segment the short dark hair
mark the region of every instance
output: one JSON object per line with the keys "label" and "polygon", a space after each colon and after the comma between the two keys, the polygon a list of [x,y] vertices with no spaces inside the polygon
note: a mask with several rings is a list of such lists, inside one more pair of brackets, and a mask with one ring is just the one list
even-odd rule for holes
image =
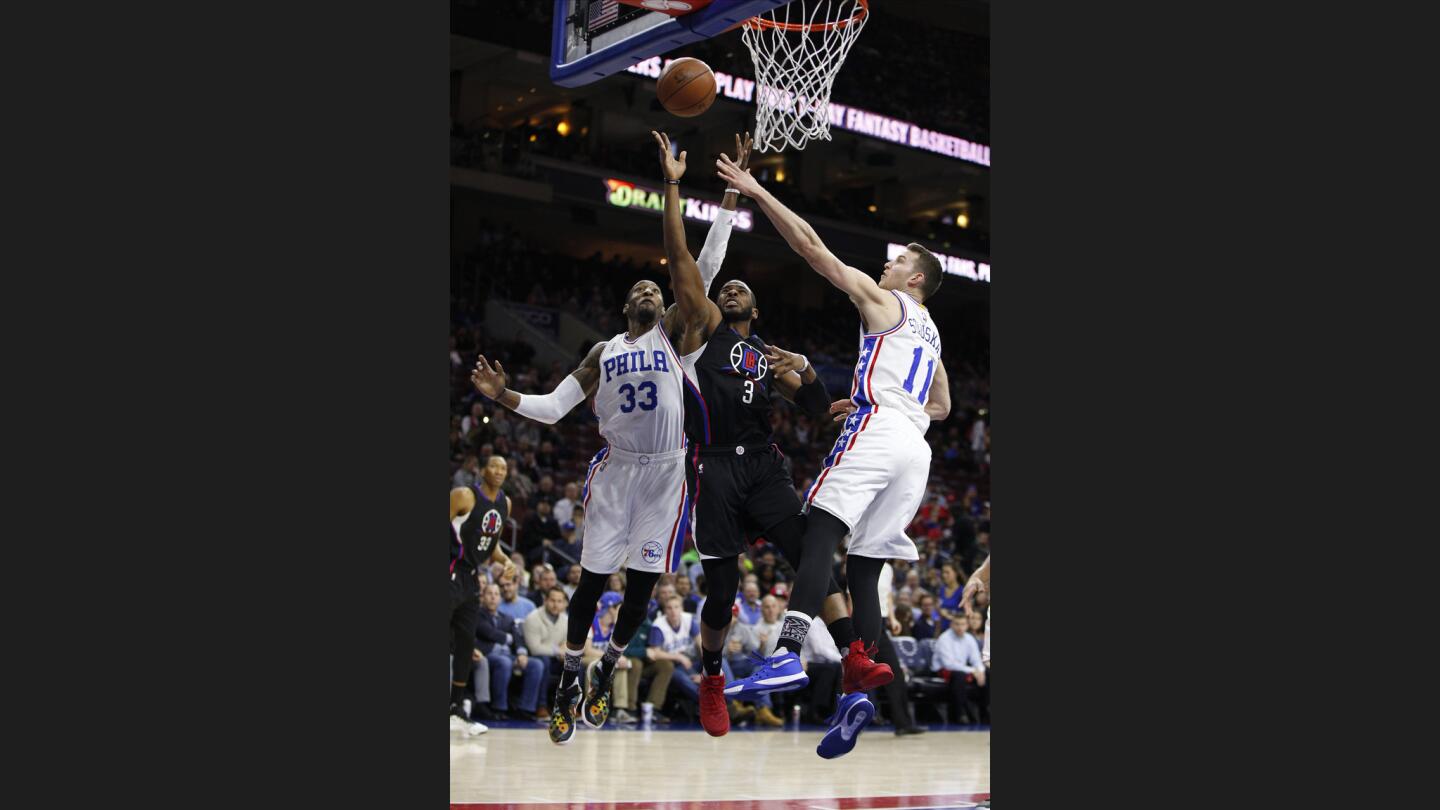
{"label": "short dark hair", "polygon": [[921,292],[925,300],[929,300],[938,290],[943,279],[943,271],[939,259],[927,249],[918,243],[909,243],[906,248],[918,255],[917,268],[924,273],[925,279],[921,286]]}
{"label": "short dark hair", "polygon": [[548,589],[546,595],[548,599],[549,594],[550,595],[557,592],[564,598],[568,601],[569,597],[561,587],[557,586]]}

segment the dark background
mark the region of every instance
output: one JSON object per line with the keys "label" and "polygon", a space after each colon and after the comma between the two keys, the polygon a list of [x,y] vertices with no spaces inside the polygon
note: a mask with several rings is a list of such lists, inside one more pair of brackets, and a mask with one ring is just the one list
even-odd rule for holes
{"label": "dark background", "polygon": [[[56,9],[52,29],[24,29],[15,131],[9,306],[17,431],[15,513],[30,524],[13,544],[15,688],[33,759],[57,761],[64,770],[15,769],[67,802],[141,799],[155,806],[440,806],[446,799],[444,743],[434,715],[441,608],[423,516],[439,507],[434,480],[445,373],[448,263],[446,8],[413,3],[402,7],[177,8],[170,11]],[[1243,23],[1222,9],[999,3],[991,19],[989,244],[1004,272],[991,288],[991,377],[1007,450],[991,482],[1009,540],[999,583],[1007,605],[993,782],[1013,807],[1302,807],[1301,793],[1386,807],[1393,781],[1363,778],[1369,732],[1336,727],[1335,685],[1368,690],[1317,666],[1334,640],[1364,642],[1370,624],[1329,629],[1328,611],[1367,612],[1334,601],[1382,514],[1336,502],[1388,503],[1364,476],[1349,489],[1323,460],[1344,444],[1316,390],[1380,387],[1379,352],[1359,357],[1346,318],[1420,302],[1413,296],[1368,297],[1354,270],[1397,258],[1377,239],[1363,251],[1314,230],[1333,222],[1315,176],[1333,152],[1338,98],[1348,124],[1380,112],[1381,94],[1349,73],[1363,58],[1332,59],[1331,43],[1404,37],[1404,27],[1306,17],[1246,11]],[[1401,177],[1403,149],[1369,149],[1374,174]],[[1416,316],[1386,318],[1396,346],[1420,345]],[[1287,48],[1316,60],[1324,79],[1275,63]],[[1324,768],[1339,750],[1355,767]],[[1386,471],[1365,449],[1360,469]],[[1104,700],[1101,721],[1080,697]]]}

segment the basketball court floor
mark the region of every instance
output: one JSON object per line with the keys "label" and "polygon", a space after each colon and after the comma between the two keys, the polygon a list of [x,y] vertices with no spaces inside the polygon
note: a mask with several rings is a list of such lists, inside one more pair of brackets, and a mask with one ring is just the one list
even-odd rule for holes
{"label": "basketball court floor", "polygon": [[544,726],[503,723],[476,737],[450,732],[450,808],[522,808],[528,810],[797,810],[933,810],[971,808],[990,797],[990,733],[987,727],[932,729],[926,734],[897,738],[888,727],[872,727],[863,734],[855,750],[839,759],[824,760],[814,752],[824,730],[817,726],[761,730],[735,729],[722,738],[711,738],[701,728],[629,728],[593,730],[581,726],[568,746],[551,744]]}

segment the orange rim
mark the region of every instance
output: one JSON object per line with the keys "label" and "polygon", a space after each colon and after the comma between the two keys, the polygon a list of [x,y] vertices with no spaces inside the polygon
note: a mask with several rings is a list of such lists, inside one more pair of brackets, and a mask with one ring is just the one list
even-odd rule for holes
{"label": "orange rim", "polygon": [[862,20],[868,13],[868,0],[856,0],[858,8],[854,15],[846,19],[813,24],[803,23],[780,23],[757,16],[750,18],[743,23],[746,28],[764,28],[777,29],[790,32],[816,32],[846,27],[855,21]]}

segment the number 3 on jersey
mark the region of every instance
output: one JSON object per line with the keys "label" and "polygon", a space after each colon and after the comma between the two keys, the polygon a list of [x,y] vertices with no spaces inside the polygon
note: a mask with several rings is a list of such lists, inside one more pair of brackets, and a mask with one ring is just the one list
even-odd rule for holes
{"label": "number 3 on jersey", "polygon": [[754,385],[752,380],[748,379],[744,381],[744,392],[742,395],[742,401],[747,404],[751,403],[753,399]]}
{"label": "number 3 on jersey", "polygon": [[[648,395],[648,401],[642,401],[638,404],[640,409],[646,411],[654,410],[658,404],[656,383],[650,381],[639,383],[638,390]],[[638,388],[628,383],[619,387],[618,392],[624,394],[627,398],[627,402],[620,405],[620,410],[624,413],[629,413],[635,410],[637,404],[635,395]]]}

